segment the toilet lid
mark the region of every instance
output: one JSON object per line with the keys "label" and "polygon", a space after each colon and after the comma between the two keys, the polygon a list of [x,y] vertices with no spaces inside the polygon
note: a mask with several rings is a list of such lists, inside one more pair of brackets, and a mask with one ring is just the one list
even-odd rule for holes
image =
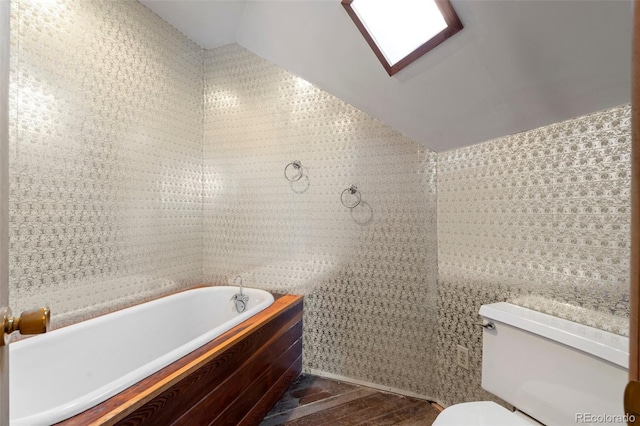
{"label": "toilet lid", "polygon": [[474,402],[457,404],[447,408],[440,413],[434,421],[433,426],[452,426],[456,425],[477,426],[529,426],[539,424],[532,419],[526,419],[491,401],[483,401],[481,402]]}

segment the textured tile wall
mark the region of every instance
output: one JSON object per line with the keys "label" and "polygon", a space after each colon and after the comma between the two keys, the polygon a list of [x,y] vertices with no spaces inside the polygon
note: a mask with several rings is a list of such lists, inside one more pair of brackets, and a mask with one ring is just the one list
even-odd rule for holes
{"label": "textured tile wall", "polygon": [[[433,394],[434,327],[436,323],[436,155],[387,126],[239,46],[231,45],[208,51],[205,55],[204,161],[204,274],[209,283],[225,283],[239,273],[247,284],[277,292],[305,293],[304,367],[429,395]],[[363,202],[351,211],[340,203],[340,194],[351,184],[359,185]],[[304,178],[291,185],[283,176],[286,164],[299,159],[304,167]]]}
{"label": "textured tile wall", "polygon": [[37,0],[12,0],[11,144],[10,291],[12,308],[16,311],[48,303],[52,307],[54,325],[68,323],[192,285],[201,281],[202,255],[202,210],[201,195],[202,161],[202,92],[203,50],[137,1]]}
{"label": "textured tile wall", "polygon": [[[627,334],[630,214],[630,107],[623,106],[534,130],[461,149],[438,154],[438,270],[439,274],[438,375],[438,396],[447,404],[491,397],[480,388],[482,335],[477,314],[481,304],[507,300],[517,304],[620,334]],[[456,343],[470,348],[470,371],[463,370],[453,363]]]}

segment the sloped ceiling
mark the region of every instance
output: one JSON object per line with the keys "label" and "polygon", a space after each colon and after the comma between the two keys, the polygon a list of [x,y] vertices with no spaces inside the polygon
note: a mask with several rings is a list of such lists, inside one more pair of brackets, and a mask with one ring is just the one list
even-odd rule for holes
{"label": "sloped ceiling", "polygon": [[236,35],[246,4],[244,0],[229,1],[207,0],[139,0],[141,2],[202,47],[208,49],[236,42]]}
{"label": "sloped ceiling", "polygon": [[145,4],[203,47],[211,48],[234,41],[386,123],[435,151],[443,151],[515,133],[614,106],[630,102],[630,86],[632,11],[631,1],[485,0],[452,1],[465,29],[394,76],[389,77],[341,5],[339,0],[293,1],[272,1],[142,0]]}

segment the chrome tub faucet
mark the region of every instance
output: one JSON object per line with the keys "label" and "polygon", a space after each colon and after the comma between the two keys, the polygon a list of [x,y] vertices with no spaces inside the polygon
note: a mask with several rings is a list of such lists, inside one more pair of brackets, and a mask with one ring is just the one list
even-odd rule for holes
{"label": "chrome tub faucet", "polygon": [[247,303],[249,299],[248,295],[243,294],[243,290],[242,277],[239,275],[234,278],[234,284],[238,283],[240,289],[238,293],[233,296],[230,300],[234,301],[235,306],[237,313],[241,313],[245,311],[247,307]]}

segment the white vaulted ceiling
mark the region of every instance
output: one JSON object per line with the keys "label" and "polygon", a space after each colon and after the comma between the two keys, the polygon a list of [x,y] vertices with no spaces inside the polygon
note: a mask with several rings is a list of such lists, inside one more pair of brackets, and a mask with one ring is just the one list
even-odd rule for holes
{"label": "white vaulted ceiling", "polygon": [[632,6],[629,0],[564,1],[556,0],[452,1],[465,29],[394,76],[389,77],[341,5],[339,0],[275,1],[141,0],[149,7],[205,49],[235,42],[377,118],[435,151],[442,151],[526,130],[614,106],[630,102],[630,66],[631,60]]}
{"label": "white vaulted ceiling", "polygon": [[139,0],[145,5],[205,49],[209,49],[236,42],[236,35],[246,4],[246,0],[230,0],[226,1],[210,0]]}

